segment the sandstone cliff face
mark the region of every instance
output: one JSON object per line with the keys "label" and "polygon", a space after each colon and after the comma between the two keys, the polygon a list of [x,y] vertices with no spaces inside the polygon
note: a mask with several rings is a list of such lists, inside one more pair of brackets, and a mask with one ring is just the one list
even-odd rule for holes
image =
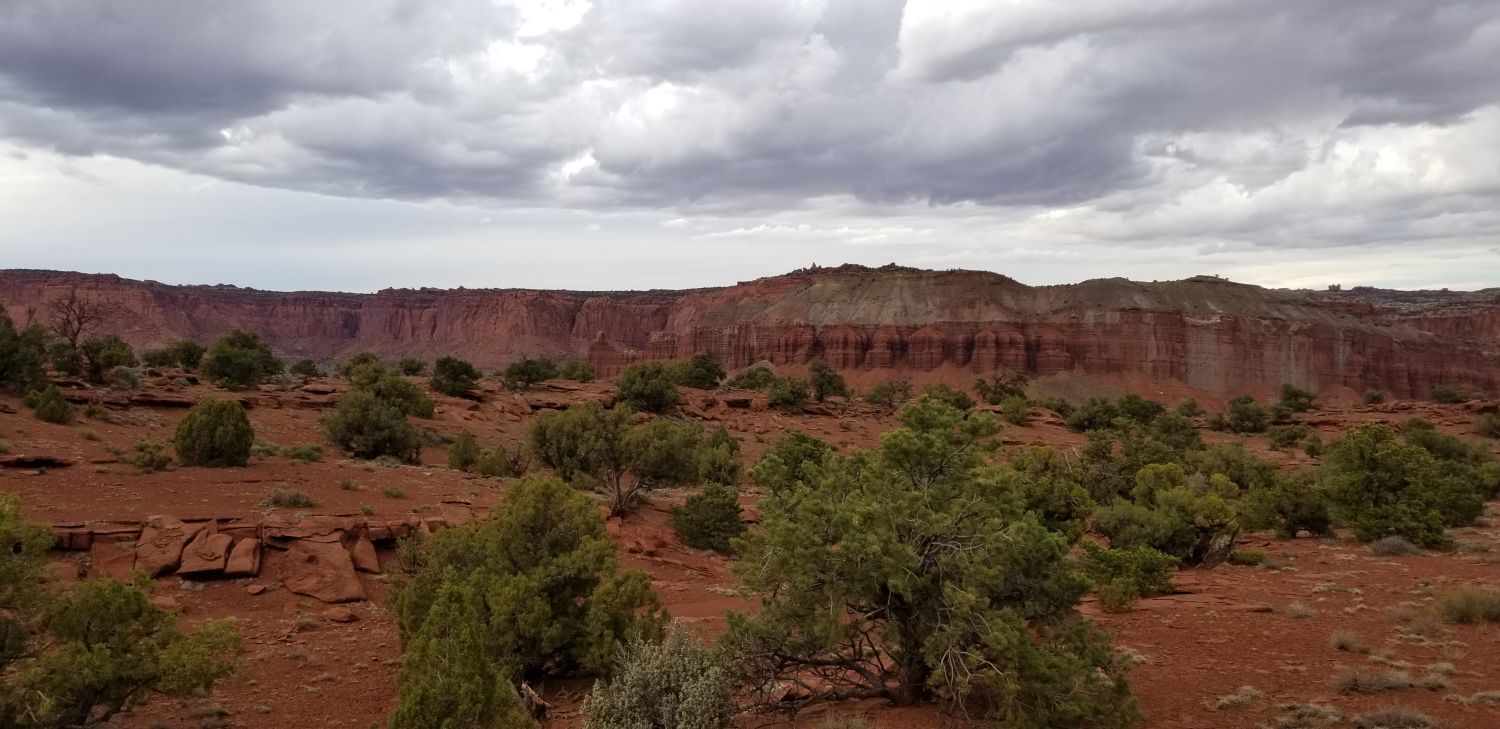
{"label": "sandstone cliff face", "polygon": [[1069,373],[1176,381],[1204,391],[1225,394],[1270,389],[1286,381],[1306,387],[1380,388],[1397,397],[1423,396],[1439,385],[1494,395],[1500,392],[1500,292],[1436,293],[1415,299],[1403,292],[1322,293],[1274,291],[1208,278],[1162,283],[1101,280],[1066,286],[1029,287],[993,273],[844,268],[799,272],[723,288],[673,292],[608,293],[514,290],[390,290],[368,295],[312,292],[277,293],[222,286],[171,286],[107,276],[31,271],[0,271],[0,302],[15,320],[46,316],[48,302],[71,291],[106,304],[111,315],[101,328],[143,347],[186,336],[205,342],[236,328],[260,332],[286,357],[332,360],[366,349],[388,356],[459,354],[489,369],[526,355],[590,359],[604,377],[617,373],[631,362],[708,352],[732,369],[763,361],[795,369],[819,358],[844,371],[916,378],[1022,372],[1035,376]]}

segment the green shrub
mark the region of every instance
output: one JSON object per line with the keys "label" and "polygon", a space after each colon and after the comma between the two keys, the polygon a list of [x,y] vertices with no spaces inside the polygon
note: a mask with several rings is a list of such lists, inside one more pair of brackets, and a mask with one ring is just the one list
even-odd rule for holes
{"label": "green shrub", "polygon": [[1066,536],[1070,544],[1076,543],[1082,536],[1085,524],[1095,506],[1087,490],[1078,481],[1078,470],[1076,461],[1056,448],[1040,446],[1024,446],[1013,451],[1009,463],[997,471],[998,481],[1023,495],[1025,509],[1044,526]]}
{"label": "green shrub", "polygon": [[1028,426],[1030,422],[1030,403],[1026,398],[1017,396],[1008,398],[1001,403],[1001,411],[1006,421],[1014,425],[1022,427]]}
{"label": "green shrub", "polygon": [[772,369],[758,365],[745,369],[724,383],[723,388],[732,390],[737,389],[763,391],[777,378]]}
{"label": "green shrub", "polygon": [[1453,389],[1445,387],[1439,387],[1432,390],[1431,395],[1431,399],[1437,403],[1448,404],[1460,404],[1471,400],[1471,396]]}
{"label": "green shrub", "polygon": [[110,579],[81,580],[67,585],[48,579],[48,550],[53,540],[48,528],[23,522],[16,497],[0,493],[0,564],[0,632],[6,669],[0,689],[0,720],[17,729],[87,726],[109,723],[113,716],[141,704],[155,694],[184,698],[207,693],[236,667],[242,641],[231,620],[197,621],[190,636],[178,627],[177,616],[154,605],[146,591],[149,582],[120,582]]}
{"label": "green shrub", "polygon": [[339,365],[337,370],[339,375],[347,379],[352,379],[358,370],[373,366],[378,370],[384,371],[384,364],[374,352],[362,351],[354,355]]}
{"label": "green shrub", "polygon": [[1243,395],[1232,399],[1229,403],[1227,412],[1224,417],[1224,425],[1227,430],[1237,433],[1257,433],[1264,432],[1268,426],[1271,418],[1266,408],[1258,403],[1250,395]]}
{"label": "green shrub", "polygon": [[1302,447],[1304,452],[1308,457],[1315,458],[1319,458],[1323,456],[1325,452],[1325,445],[1320,435],[1316,432],[1310,432],[1302,442]]}
{"label": "green shrub", "polygon": [[434,363],[430,386],[436,391],[451,396],[458,396],[476,387],[481,374],[470,362],[453,357],[441,357]]}
{"label": "green shrub", "polygon": [[315,443],[301,443],[281,449],[281,454],[290,459],[306,463],[317,462],[322,461],[322,447]]}
{"label": "green shrub", "polygon": [[734,487],[739,483],[743,468],[740,452],[740,443],[721,425],[709,434],[699,448],[699,480],[706,483],[723,485]]}
{"label": "green shrub", "polygon": [[1294,447],[1313,433],[1310,428],[1303,424],[1273,426],[1267,431],[1270,447],[1274,450],[1279,450]]}
{"label": "green shrub", "polygon": [[662,362],[648,362],[628,367],[618,381],[618,396],[622,402],[631,408],[645,412],[660,413],[676,405],[679,399],[675,377],[668,365]]}
{"label": "green shrub", "polygon": [[111,371],[109,379],[115,389],[134,390],[139,389],[141,382],[142,370],[136,367],[120,366]]}
{"label": "green shrub", "polygon": [[1128,549],[1107,549],[1086,540],[1082,545],[1084,550],[1081,566],[1085,575],[1098,586],[1100,607],[1109,612],[1121,612],[1127,610],[1138,598],[1169,594],[1174,590],[1171,580],[1171,573],[1178,563],[1176,558],[1148,547]]}
{"label": "green shrub", "polygon": [[263,507],[308,508],[315,506],[313,499],[306,493],[300,490],[278,487],[268,492],[260,501],[259,505]]}
{"label": "green shrub", "polygon": [[1071,429],[1081,432],[1112,429],[1116,427],[1116,420],[1123,416],[1116,405],[1107,398],[1092,398],[1083,405],[1073,409],[1065,418],[1065,424]]}
{"label": "green shrub", "polygon": [[293,364],[288,370],[290,374],[305,377],[323,377],[325,374],[314,360],[305,358]]}
{"label": "green shrub", "polygon": [[1477,418],[1474,424],[1474,431],[1478,434],[1491,438],[1500,439],[1500,413],[1489,413],[1481,415]]}
{"label": "green shrub", "polygon": [[1428,451],[1419,446],[1400,443],[1388,427],[1375,423],[1364,423],[1353,428],[1333,444],[1322,468],[1333,513],[1362,541],[1369,542],[1387,536],[1398,536],[1422,547],[1444,548],[1452,544],[1444,529],[1444,501],[1450,494],[1436,460]]}
{"label": "green shrub", "polygon": [[153,441],[139,440],[135,445],[135,452],[125,459],[128,463],[136,468],[140,473],[155,473],[165,470],[170,465],[172,458],[165,451],[165,444]]}
{"label": "green shrub", "polygon": [[672,363],[669,367],[670,374],[674,382],[679,385],[699,389],[715,389],[725,377],[725,372],[720,364],[706,353],[697,353],[685,360]]}
{"label": "green shrub", "polygon": [[75,419],[75,409],[55,386],[49,384],[44,389],[34,392],[34,397],[29,397],[27,403],[33,408],[35,417],[45,422],[57,424],[69,424]]}
{"label": "green shrub", "polygon": [[463,429],[448,448],[447,459],[447,464],[450,469],[465,471],[470,471],[479,460],[480,450],[475,437],[468,431]]}
{"label": "green shrub", "polygon": [[1370,543],[1369,548],[1372,554],[1385,557],[1400,556],[1412,556],[1421,554],[1423,550],[1404,539],[1394,536],[1388,536],[1376,540]]}
{"label": "green shrub", "polygon": [[[1010,726],[1089,726],[1101,729],[1132,726],[1140,715],[1106,635],[1073,613],[1088,584],[1069,567],[1067,538],[1042,526],[1021,507],[1021,495],[990,478],[985,454],[999,423],[985,413],[973,416],[926,397],[900,411],[902,427],[885,434],[878,450],[825,461],[816,471],[814,484],[796,484],[782,497],[761,502],[761,525],[740,542],[744,557],[735,565],[745,588],[762,596],[755,615],[732,613],[721,644],[749,687],[769,687],[827,669],[828,681],[801,683],[808,701],[878,694],[902,703],[941,702],[970,708],[977,716]],[[763,697],[767,705],[781,696]]]}
{"label": "green shrub", "polygon": [[507,388],[518,391],[528,389],[537,383],[560,376],[556,362],[548,358],[542,358],[526,358],[510,364],[500,373],[500,378]]}
{"label": "green shrub", "polygon": [[851,397],[851,391],[842,375],[828,366],[825,362],[820,360],[812,363],[810,367],[809,384],[813,400],[820,403],[831,397],[837,396],[847,398]]}
{"label": "green shrub", "polygon": [[1179,414],[1188,418],[1195,418],[1205,416],[1205,411],[1199,403],[1195,399],[1189,398],[1178,405],[1174,410]]}
{"label": "green shrub", "polygon": [[1500,588],[1477,585],[1465,585],[1443,591],[1437,597],[1434,607],[1439,618],[1447,622],[1466,624],[1491,623],[1500,623]]}
{"label": "green shrub", "polygon": [[1255,550],[1234,550],[1229,556],[1228,561],[1231,565],[1240,566],[1260,566],[1266,563],[1268,557],[1264,552]]}
{"label": "green shrub", "polygon": [[396,363],[396,368],[403,376],[418,376],[423,374],[426,370],[426,362],[416,357],[403,357]]}
{"label": "green shrub", "polygon": [[1289,384],[1283,384],[1281,388],[1281,395],[1279,404],[1289,412],[1305,412],[1314,408],[1316,396],[1312,393]]}
{"label": "green shrub", "polygon": [[1057,413],[1065,419],[1073,413],[1075,409],[1073,404],[1067,399],[1056,397],[1040,399],[1036,401],[1036,406],[1051,410]]}
{"label": "green shrub", "polygon": [[1244,526],[1251,530],[1274,529],[1278,537],[1286,539],[1293,538],[1304,529],[1314,536],[1328,536],[1334,534],[1327,493],[1312,473],[1303,472],[1286,478],[1252,486],[1238,508]]}
{"label": "green shrub", "polygon": [[595,376],[595,368],[588,360],[576,360],[562,364],[559,368],[557,374],[558,379],[575,381],[585,383],[592,381]]}
{"label": "green shrub", "polygon": [[1149,547],[1173,556],[1186,565],[1215,564],[1228,556],[1239,529],[1238,517],[1225,499],[1232,497],[1237,490],[1234,484],[1221,474],[1205,479],[1198,477],[1190,479],[1178,464],[1151,464],[1137,472],[1131,501],[1121,502],[1099,509],[1095,514],[1095,529],[1108,539],[1112,548],[1125,549]]}
{"label": "green shrub", "polygon": [[585,496],[554,479],[525,478],[509,490],[505,505],[487,519],[454,526],[402,545],[402,558],[409,571],[395,582],[390,603],[405,652],[398,678],[400,700],[387,725],[392,729],[423,729],[436,726],[522,727],[526,720],[514,691],[515,682],[602,672],[615,663],[618,644],[636,639],[655,640],[661,633],[664,617],[645,572],[619,572],[616,550],[597,507]]}
{"label": "green shrub", "polygon": [[1029,383],[1028,378],[1024,375],[1019,374],[1003,379],[997,378],[993,384],[982,378],[976,379],[973,389],[983,401],[991,405],[1000,405],[1006,400],[1017,397],[1025,399],[1026,395],[1025,389]]}
{"label": "green shrub", "polygon": [[804,406],[809,396],[807,381],[798,378],[788,376],[776,378],[764,389],[770,406],[778,408],[791,412],[799,412]]}
{"label": "green shrub", "polygon": [[1384,403],[1386,399],[1386,395],[1383,391],[1375,389],[1370,389],[1363,392],[1362,400],[1365,405],[1375,405]]}
{"label": "green shrub", "polygon": [[177,455],[183,464],[193,466],[228,467],[241,467],[247,464],[254,441],[254,432],[244,408],[238,401],[205,398],[177,425],[173,441]]}
{"label": "green shrub", "polygon": [[701,646],[687,630],[674,624],[667,629],[665,639],[658,644],[635,639],[624,648],[609,679],[597,681],[583,705],[583,729],[725,729],[738,709],[733,700],[734,683],[732,673],[716,652]]}
{"label": "green shrub", "polygon": [[203,375],[212,383],[227,389],[235,390],[256,387],[270,377],[283,372],[282,362],[274,356],[269,345],[257,335],[239,330],[235,330],[215,342],[208,350],[202,362]]}
{"label": "green shrub", "polygon": [[818,468],[834,453],[833,446],[796,428],[787,431],[772,447],[768,448],[750,472],[752,479],[778,496],[791,491],[797,487],[811,485]]}
{"label": "green shrub", "polygon": [[673,509],[671,515],[673,527],[685,545],[727,554],[733,553],[733,543],[744,531],[737,491],[731,487],[718,484],[709,484],[701,491],[688,497],[683,507]]}
{"label": "green shrub", "polygon": [[80,344],[79,350],[84,362],[84,372],[90,382],[104,384],[106,375],[118,367],[134,367],[138,363],[132,348],[118,336],[112,334],[90,337]]}
{"label": "green shrub", "polygon": [[542,414],[530,424],[527,435],[532,453],[560,477],[581,487],[602,491],[609,501],[611,515],[623,516],[634,508],[644,493],[658,486],[684,484],[696,479],[700,473],[699,450],[702,443],[701,428],[693,424],[657,417],[641,425],[635,425],[633,413],[620,408],[606,410],[595,401],[561,411]]}
{"label": "green shrub", "polygon": [[435,410],[435,405],[432,399],[427,396],[418,385],[378,364],[356,367],[350,378],[355,390],[368,392],[380,400],[399,409],[405,415],[426,418],[432,418]]}
{"label": "green shrub", "polygon": [[503,444],[497,444],[490,449],[481,452],[474,463],[473,472],[483,476],[499,478],[517,477],[523,475],[528,469],[528,465],[519,448],[512,452],[507,450]]}
{"label": "green shrub", "polygon": [[401,499],[408,498],[405,490],[398,486],[391,486],[383,489],[382,494],[390,498]]}
{"label": "green shrub", "polygon": [[49,335],[41,325],[34,325],[18,330],[9,316],[0,308],[0,389],[22,393],[41,387],[45,382],[45,369],[46,353]]}
{"label": "green shrub", "polygon": [[896,408],[902,407],[912,399],[913,391],[911,383],[907,380],[890,380],[878,383],[869,390],[864,399],[869,403],[885,407]]}
{"label": "green shrub", "polygon": [[402,405],[379,397],[373,391],[356,389],[341,397],[332,411],[323,417],[321,425],[328,439],[356,457],[371,458],[390,456],[411,463],[417,462],[421,447],[421,435],[406,419],[406,412]]}
{"label": "green shrub", "polygon": [[936,383],[925,386],[921,392],[921,398],[933,399],[950,407],[963,411],[971,410],[975,404],[969,393],[941,383]]}

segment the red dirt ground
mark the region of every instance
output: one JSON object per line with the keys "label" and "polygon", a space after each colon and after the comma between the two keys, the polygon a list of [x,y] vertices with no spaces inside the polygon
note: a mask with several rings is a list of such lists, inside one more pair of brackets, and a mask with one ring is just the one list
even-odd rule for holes
{"label": "red dirt ground", "polygon": [[[1401,622],[1402,613],[1419,613],[1445,585],[1476,581],[1500,583],[1500,517],[1500,504],[1492,504],[1482,525],[1457,531],[1461,552],[1383,559],[1348,538],[1277,540],[1261,533],[1241,537],[1242,547],[1266,551],[1281,568],[1227,566],[1177,574],[1181,594],[1145,600],[1127,614],[1104,614],[1087,601],[1083,611],[1114,632],[1117,644],[1142,656],[1132,680],[1150,729],[1248,728],[1271,724],[1286,703],[1326,703],[1349,715],[1394,704],[1421,710],[1448,728],[1500,727],[1500,707],[1468,706],[1447,699],[1500,688],[1500,628]],[[115,423],[83,419],[67,427],[40,423],[17,399],[0,396],[0,444],[11,454],[50,454],[78,460],[74,466],[41,472],[0,468],[0,490],[19,492],[32,520],[54,523],[88,520],[130,521],[161,513],[183,518],[248,517],[269,511],[256,503],[272,487],[299,488],[313,497],[317,514],[356,514],[369,505],[381,519],[427,513],[446,501],[465,500],[482,509],[501,500],[506,483],[447,470],[442,447],[426,448],[421,466],[390,466],[347,460],[325,445],[323,462],[303,464],[280,456],[257,456],[246,469],[178,468],[146,476],[115,460],[106,445],[128,448],[139,438],[167,441],[184,410],[137,407],[114,413]],[[360,575],[373,600],[350,605],[358,620],[339,624],[323,617],[329,606],[276,587],[279,554],[269,550],[261,578],[194,582],[171,576],[158,581],[155,594],[178,603],[187,623],[232,615],[247,639],[244,667],[208,698],[186,701],[157,700],[111,722],[117,727],[377,727],[395,703],[395,673],[401,657],[395,629],[383,604],[384,575]],[[722,629],[725,611],[750,606],[734,593],[728,560],[679,544],[665,514],[684,494],[667,490],[618,527],[624,566],[645,569],[672,615],[711,637]],[[867,447],[894,424],[890,415],[802,416],[735,410],[718,417],[742,442],[748,463],[781,431],[796,426],[848,449]],[[1394,691],[1374,696],[1344,696],[1329,688],[1329,679],[1343,666],[1378,667],[1369,656],[1337,651],[1329,641],[1335,631],[1352,631],[1387,661],[1408,663],[1415,678],[1434,662],[1454,665],[1448,688]],[[896,709],[870,702],[809,710],[792,722],[781,716],[743,716],[742,726],[816,727],[829,717],[861,716],[877,727],[902,728],[966,725],[933,709]],[[1397,402],[1380,407],[1344,406],[1311,414],[1326,441],[1355,421],[1376,420],[1398,423],[1419,414],[1450,433],[1467,434],[1473,416],[1459,407]],[[495,407],[442,398],[435,419],[419,423],[441,432],[474,431],[481,444],[519,441],[527,420]],[[250,414],[258,439],[284,446],[317,441],[318,410],[267,407],[278,396],[270,392]],[[1045,417],[1028,428],[1007,427],[1004,442],[1076,446],[1082,438]],[[575,727],[585,681],[541,687],[558,707],[548,726]],[[1217,709],[1217,700],[1249,685],[1264,695],[1242,707]],[[86,553],[59,553],[59,573],[75,574]],[[273,588],[253,597],[245,588],[252,582]],[[193,398],[211,391],[196,385],[179,393]],[[1248,446],[1265,452],[1265,438],[1244,438]],[[1306,461],[1303,455],[1270,454],[1282,462]],[[383,494],[388,486],[405,490],[404,499]],[[1204,433],[1209,441],[1234,439],[1227,434]]]}

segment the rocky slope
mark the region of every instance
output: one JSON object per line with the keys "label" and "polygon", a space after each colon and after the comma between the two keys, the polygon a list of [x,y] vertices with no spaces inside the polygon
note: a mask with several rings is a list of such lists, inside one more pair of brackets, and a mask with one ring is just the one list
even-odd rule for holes
{"label": "rocky slope", "polygon": [[207,341],[237,327],[262,333],[287,357],[332,360],[366,348],[387,356],[456,354],[491,368],[528,354],[590,359],[607,376],[633,361],[708,352],[733,369],[764,360],[795,369],[818,357],[865,380],[891,376],[954,380],[1011,371],[1043,376],[1062,373],[1177,383],[1216,394],[1266,390],[1287,382],[1314,388],[1380,388],[1397,397],[1423,396],[1439,385],[1493,395],[1500,393],[1500,289],[1463,293],[1354,290],[1327,292],[1269,290],[1208,277],[1156,284],[1113,279],[1035,288],[993,273],[847,266],[801,271],[715,289],[637,292],[579,292],[523,290],[386,290],[371,294],[260,291],[229,286],[173,286],[103,275],[21,270],[0,271],[0,302],[16,321],[47,317],[47,303],[72,291],[105,304],[110,314],[102,327],[142,347],[185,336]]}

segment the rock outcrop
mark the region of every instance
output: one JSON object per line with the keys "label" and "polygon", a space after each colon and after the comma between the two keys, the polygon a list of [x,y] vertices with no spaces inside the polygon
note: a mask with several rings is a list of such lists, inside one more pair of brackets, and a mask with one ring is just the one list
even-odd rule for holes
{"label": "rock outcrop", "polygon": [[[844,371],[883,376],[957,380],[1003,372],[1044,376],[1067,373],[1174,381],[1221,395],[1272,389],[1285,382],[1311,388],[1383,389],[1393,397],[1424,396],[1438,386],[1500,396],[1500,289],[1472,292],[1396,292],[1359,288],[1338,292],[1271,290],[1205,277],[1156,284],[1109,279],[1064,286],[1030,287],[994,273],[847,266],[801,271],[718,289],[594,293],[522,290],[386,290],[373,294],[262,291],[226,286],[171,286],[110,276],[21,270],[0,271],[0,303],[18,322],[72,291],[108,306],[106,329],[141,347],[187,336],[205,342],[238,327],[265,335],[287,359],[306,357],[329,361],[366,349],[391,357],[456,354],[491,369],[528,354],[591,360],[600,376],[612,376],[634,361],[707,352],[733,370],[761,361],[795,369],[819,358]],[[328,396],[309,392],[306,407],[327,406]]]}

